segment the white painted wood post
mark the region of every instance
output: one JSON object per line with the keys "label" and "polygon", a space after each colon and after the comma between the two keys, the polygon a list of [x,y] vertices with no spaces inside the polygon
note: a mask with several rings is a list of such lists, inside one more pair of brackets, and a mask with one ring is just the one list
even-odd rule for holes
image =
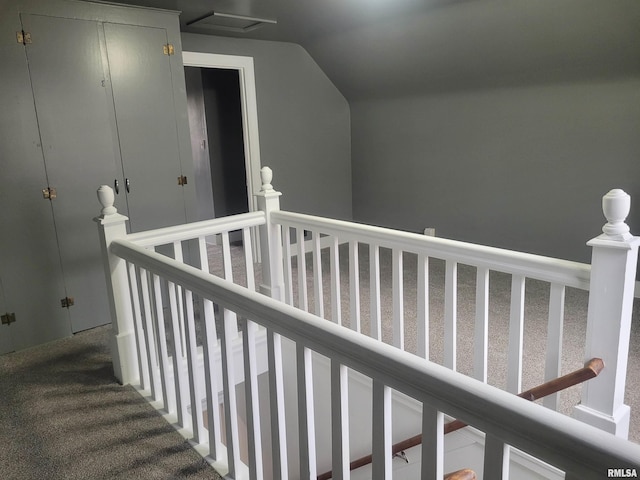
{"label": "white painted wood post", "polygon": [[273,175],[272,170],[268,167],[263,167],[260,172],[262,184],[261,190],[256,195],[259,209],[266,214],[266,224],[261,227],[260,238],[262,273],[262,281],[260,287],[260,292],[280,301],[284,301],[284,278],[283,269],[282,238],[280,226],[271,222],[270,213],[280,209],[280,199],[281,193],[274,190],[271,182]]}
{"label": "white painted wood post", "polygon": [[608,221],[603,228],[603,234],[588,242],[592,249],[592,260],[585,359],[599,357],[603,359],[605,367],[601,374],[583,385],[581,404],[575,407],[574,415],[577,419],[624,438],[628,437],[630,407],[623,403],[624,399],[636,266],[640,237],[634,237],[629,232],[629,227],[624,222],[630,211],[630,196],[620,189],[614,189],[605,195],[602,202],[604,214]]}
{"label": "white painted wood post", "polygon": [[133,313],[127,273],[126,261],[110,253],[109,248],[113,240],[126,237],[126,225],[127,217],[118,213],[114,205],[114,192],[109,186],[101,185],[97,192],[98,198],[102,206],[101,215],[94,219],[98,224],[107,289],[112,323],[113,335],[111,339],[111,348],[114,373],[119,382],[126,385],[137,381],[139,375],[138,360],[136,349]]}

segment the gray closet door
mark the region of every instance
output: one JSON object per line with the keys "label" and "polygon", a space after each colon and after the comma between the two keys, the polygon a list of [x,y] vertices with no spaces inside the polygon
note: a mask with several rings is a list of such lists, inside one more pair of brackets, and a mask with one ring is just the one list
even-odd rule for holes
{"label": "gray closet door", "polygon": [[67,297],[74,298],[74,305],[69,308],[73,333],[110,322],[97,228],[92,219],[100,212],[95,190],[102,184],[112,184],[117,170],[111,113],[111,94],[104,70],[100,45],[99,23],[91,21],[30,15],[23,15],[24,30],[31,32],[32,42],[26,49],[49,186],[57,190],[57,196],[51,203],[53,210]]}
{"label": "gray closet door", "polygon": [[104,28],[117,123],[123,172],[128,189],[121,189],[118,201],[126,193],[131,231],[139,231],[187,222],[183,189],[178,183],[178,177],[182,175],[179,155],[170,61],[169,57],[162,52],[168,41],[165,29],[105,23]]}
{"label": "gray closet door", "polygon": [[[0,107],[1,124],[0,133],[0,219],[2,230],[0,237],[0,275],[4,297],[0,313],[16,313],[16,322],[9,325],[0,325],[0,353],[29,347],[70,335],[71,331],[68,310],[60,308],[60,300],[65,294],[50,202],[42,197],[42,189],[46,187],[47,183],[32,94],[25,48],[17,44],[8,45],[0,49]],[[20,19],[16,16],[15,21],[7,14],[0,23],[9,22],[12,26],[2,31],[20,30]]]}

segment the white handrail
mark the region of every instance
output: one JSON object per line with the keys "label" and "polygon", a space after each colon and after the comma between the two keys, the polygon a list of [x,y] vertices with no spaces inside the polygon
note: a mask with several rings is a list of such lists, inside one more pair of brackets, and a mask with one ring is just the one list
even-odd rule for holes
{"label": "white handrail", "polygon": [[252,212],[197,222],[173,226],[131,234],[127,236],[128,240],[139,245],[147,247],[172,243],[177,241],[181,241],[242,229],[248,227],[252,227],[264,225],[266,220],[265,213],[261,211]]}
{"label": "white handrail", "polygon": [[478,267],[486,267],[491,270],[520,275],[530,278],[587,290],[589,286],[591,267],[587,264],[481,245],[446,239],[421,235],[414,233],[296,213],[281,211],[271,213],[271,221],[287,227],[302,227],[338,237],[342,241],[367,241],[380,247],[391,248],[398,248],[407,252],[426,255],[441,259]]}
{"label": "white handrail", "polygon": [[111,253],[206,298],[306,347],[314,350],[393,388],[476,427],[490,435],[493,440],[498,439],[562,469],[572,478],[592,478],[604,476],[608,468],[638,468],[640,464],[640,446],[617,438],[570,418],[515,397],[505,392],[343,328],[280,302],[233,284],[124,240],[113,240],[110,249]]}

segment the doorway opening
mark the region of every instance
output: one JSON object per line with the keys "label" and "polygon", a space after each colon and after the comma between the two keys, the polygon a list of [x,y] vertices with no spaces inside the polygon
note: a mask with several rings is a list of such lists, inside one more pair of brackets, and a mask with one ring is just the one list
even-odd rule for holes
{"label": "doorway opening", "polygon": [[255,82],[252,58],[235,56],[192,52],[183,52],[194,165],[198,220],[202,220],[257,210],[257,205],[254,195],[260,187],[260,165]]}
{"label": "doorway opening", "polygon": [[244,138],[240,97],[239,77],[238,70],[194,67],[185,67],[185,76],[192,149],[194,166],[198,220],[249,212],[244,147]]}

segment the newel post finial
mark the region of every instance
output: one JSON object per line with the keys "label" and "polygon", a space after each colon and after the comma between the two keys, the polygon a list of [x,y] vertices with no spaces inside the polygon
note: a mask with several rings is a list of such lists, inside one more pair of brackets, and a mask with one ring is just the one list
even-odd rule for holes
{"label": "newel post finial", "polygon": [[117,213],[117,209],[114,205],[115,199],[115,195],[113,189],[107,185],[101,185],[97,191],[97,196],[99,201],[102,206],[101,215],[111,215]]}
{"label": "newel post finial", "polygon": [[630,229],[625,221],[630,211],[631,200],[629,195],[620,189],[612,189],[602,198],[602,207],[604,215],[608,222],[604,225],[602,230],[606,235],[624,240],[631,238]]}
{"label": "newel post finial", "polygon": [[262,185],[260,190],[264,192],[269,192],[274,191],[273,185],[271,183],[273,176],[272,169],[266,166],[261,168],[260,173]]}

